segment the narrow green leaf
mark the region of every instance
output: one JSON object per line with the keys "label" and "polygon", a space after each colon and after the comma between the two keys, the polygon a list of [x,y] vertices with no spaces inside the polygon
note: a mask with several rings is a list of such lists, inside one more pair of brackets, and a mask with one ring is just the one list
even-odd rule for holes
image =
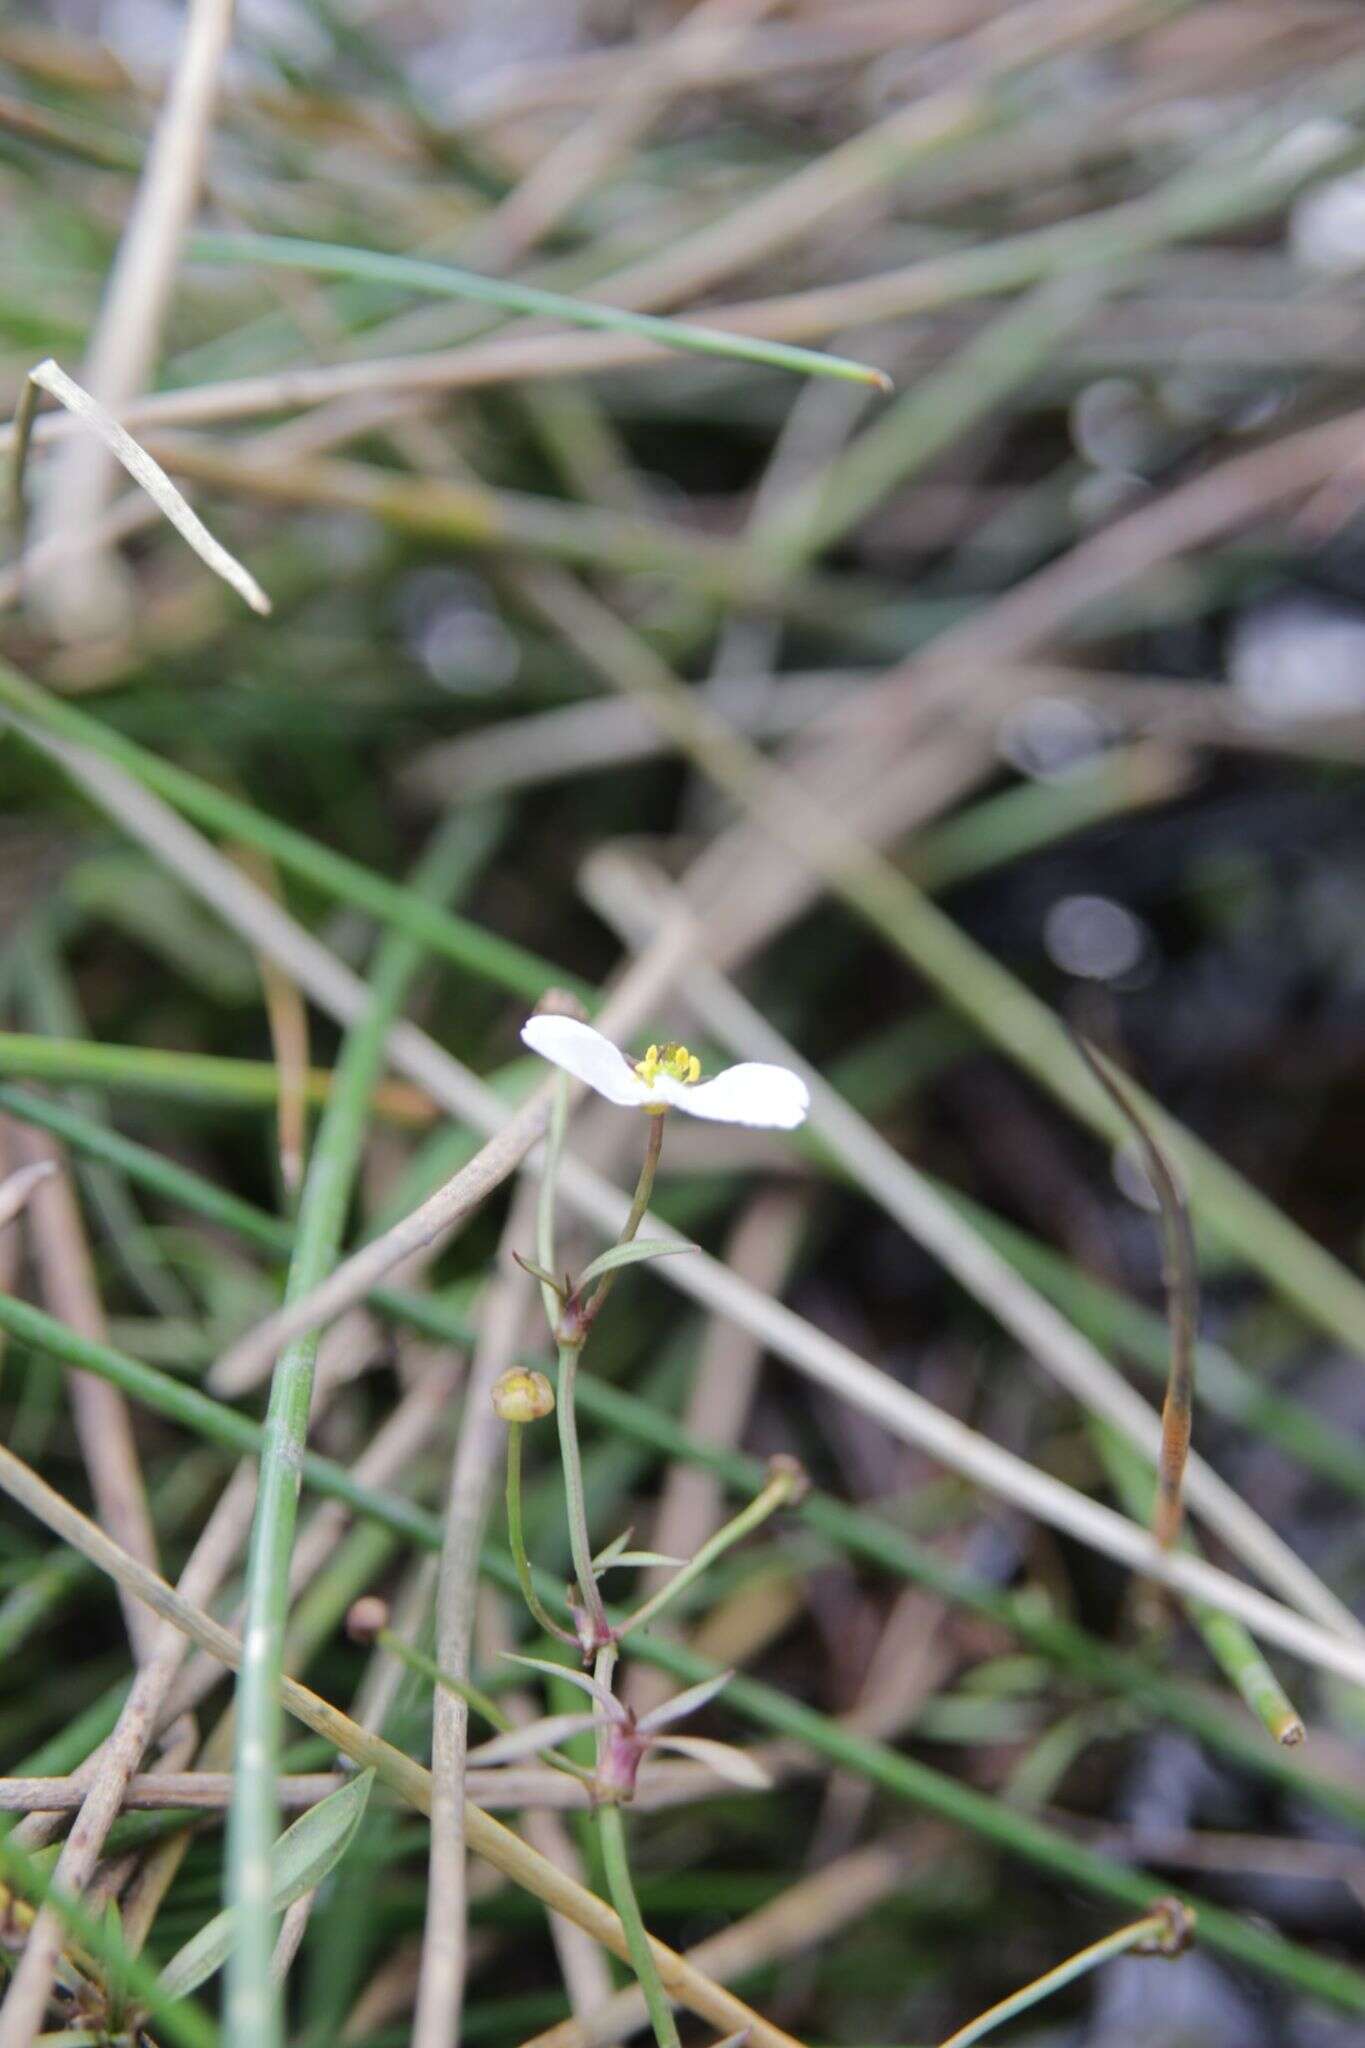
{"label": "narrow green leaf", "polygon": [[512,1255],[517,1265],[542,1285],[551,1289],[556,1297],[562,1301],[564,1297],[564,1284],[543,1266],[515,1251]]}
{"label": "narrow green leaf", "polygon": [[221,263],[255,264],[389,284],[429,295],[469,299],[513,312],[553,318],[578,326],[640,335],[674,349],[748,362],[767,367],[864,384],[885,391],[892,381],[876,367],[835,355],[579,299],[423,259],[302,239],[246,234],[201,233],[187,238],[187,253],[191,258]]}
{"label": "narrow green leaf", "polygon": [[696,1246],[664,1240],[637,1239],[611,1247],[589,1263],[580,1275],[577,1283],[579,1291],[606,1274],[627,1266],[653,1259],[696,1250]]}
{"label": "narrow green leaf", "polygon": [[[321,1882],[340,1861],[353,1838],[363,1816],[376,1773],[371,1768],[307,1811],[278,1838],[271,1856],[270,1912],[281,1912]],[[182,1998],[196,1989],[221,1968],[233,1943],[234,1914],[226,1908],[204,1925],[164,1968],[158,1981],[160,1990],[169,1997]]]}

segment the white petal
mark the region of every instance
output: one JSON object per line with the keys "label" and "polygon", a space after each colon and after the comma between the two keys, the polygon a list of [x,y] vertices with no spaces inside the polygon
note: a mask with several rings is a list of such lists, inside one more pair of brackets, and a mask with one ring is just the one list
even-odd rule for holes
{"label": "white petal", "polygon": [[527,1046],[618,1106],[635,1106],[650,1100],[650,1092],[621,1051],[592,1027],[569,1017],[548,1014],[532,1016],[523,1027],[520,1037]]}
{"label": "white petal", "polygon": [[763,1766],[744,1752],[728,1744],[704,1738],[681,1736],[659,1736],[650,1743],[651,1750],[675,1753],[705,1764],[719,1776],[746,1789],[767,1790],[774,1784],[773,1777]]}
{"label": "white petal", "polygon": [[655,1084],[655,1092],[684,1112],[704,1119],[764,1128],[794,1129],[804,1121],[810,1103],[805,1083],[792,1071],[772,1064],[749,1062],[730,1067],[710,1080],[690,1087],[661,1074]]}

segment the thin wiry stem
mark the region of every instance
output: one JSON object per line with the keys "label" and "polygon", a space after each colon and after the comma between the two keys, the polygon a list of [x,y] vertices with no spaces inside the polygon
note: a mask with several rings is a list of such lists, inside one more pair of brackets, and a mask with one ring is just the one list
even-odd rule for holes
{"label": "thin wiry stem", "polygon": [[[751,1290],[718,1267],[701,1298],[721,1304],[803,1368],[883,1418],[887,1425],[997,1493],[1128,1565],[1235,1614],[1266,1639],[1360,1682],[1365,1676],[1365,1657],[1349,1639],[1303,1618],[1202,1560],[1154,1551],[1148,1532],[967,1429],[881,1374],[837,1342],[774,1302],[751,1303]],[[24,1302],[0,1295],[0,1326],[53,1354],[104,1376],[150,1406],[178,1417],[200,1433],[237,1450],[254,1450],[261,1441],[260,1426],[170,1377],[109,1347],[90,1345]],[[418,1540],[430,1544],[431,1519],[411,1503],[375,1496],[330,1461],[308,1452],[302,1469],[325,1491],[356,1503],[405,1533],[423,1532]],[[607,1228],[624,1216],[624,1196],[602,1184],[602,1195],[592,1199]],[[596,1178],[577,1168],[574,1178],[585,1194]],[[684,1262],[690,1273],[708,1263],[702,1253]],[[412,1315],[421,1320],[425,1313],[414,1302]]]}
{"label": "thin wiry stem", "polygon": [[[1087,1682],[1113,1689],[1190,1729],[1220,1753],[1335,1812],[1344,1806],[1365,1827],[1365,1802],[1356,1803],[1348,1785],[1314,1776],[1243,1738],[1236,1724],[1209,1703],[1203,1694],[1067,1624],[1041,1615],[1029,1604],[953,1569],[894,1525],[818,1495],[796,1510],[825,1540],[870,1564],[918,1581],[991,1620]],[[262,1426],[170,1376],[107,1347],[82,1344],[63,1326],[26,1304],[0,1294],[0,1326],[37,1350],[106,1376],[143,1404],[225,1449],[251,1455],[260,1449]],[[751,1459],[690,1436],[650,1405],[589,1376],[580,1384],[580,1398],[593,1414],[632,1439],[715,1470],[737,1491],[751,1495],[763,1484],[763,1467]],[[305,1453],[303,1479],[324,1497],[343,1502],[429,1552],[440,1549],[439,1520],[409,1501],[361,1483],[350,1470],[312,1451]],[[404,1311],[436,1337],[463,1345],[472,1341],[467,1325],[414,1296]],[[636,1656],[650,1658],[655,1639],[645,1638],[636,1645]],[[509,1559],[501,1582],[514,1589],[517,1578]],[[490,1554],[484,1566],[497,1578],[500,1560]]]}
{"label": "thin wiry stem", "polygon": [[535,1582],[526,1546],[522,1505],[522,1443],[523,1425],[514,1422],[508,1425],[506,1495],[508,1542],[521,1593],[533,1618],[545,1632],[567,1643],[576,1644],[576,1637],[552,1617],[541,1600]]}
{"label": "thin wiry stem", "polygon": [[[529,1225],[534,1203],[533,1184],[523,1181],[514,1198],[502,1236],[499,1260],[484,1303],[479,1339],[467,1379],[460,1429],[450,1473],[436,1603],[436,1659],[441,1671],[463,1681],[468,1675],[481,1546],[504,1430],[491,1401],[492,1389],[519,1349],[529,1298],[527,1278],[511,1261],[510,1250]],[[459,2037],[466,1965],[467,1919],[464,1825],[468,1703],[444,1683],[434,1697],[432,1746],[432,1810],[424,1932],[413,2035],[414,2048],[453,2048]]]}
{"label": "thin wiry stem", "polygon": [[[1150,1409],[1103,1356],[973,1229],[962,1230],[962,1219],[951,1203],[889,1145],[754,1009],[725,977],[699,962],[691,975],[690,999],[713,1032],[740,1055],[779,1062],[801,1072],[811,1092],[810,1124],[880,1205],[909,1231],[1093,1412],[1103,1415],[1141,1448],[1155,1451],[1159,1430]],[[1212,1470],[1198,1462],[1190,1473],[1191,1493],[1204,1519],[1292,1603],[1344,1634],[1358,1627],[1343,1605],[1276,1533]],[[638,946],[642,903],[653,902],[650,919],[675,915],[678,903],[655,871],[598,860],[591,885],[597,901]],[[686,1286],[692,1274],[671,1277]]]}
{"label": "thin wiry stem", "polygon": [[[557,1172],[566,1132],[570,1092],[569,1076],[562,1073],[555,1076],[536,1209],[536,1234],[537,1260],[545,1272],[552,1275],[556,1272],[555,1214]],[[561,1305],[552,1287],[542,1280],[540,1287],[545,1316],[552,1332],[556,1326]]]}
{"label": "thin wiry stem", "polygon": [[[0,1444],[0,1488],[54,1532],[231,1669],[242,1668],[244,1643],[128,1554]],[[618,1918],[604,1903],[476,1806],[468,1805],[464,1817],[469,1846],[503,1874],[585,1929],[625,1962],[630,1951]],[[381,1780],[409,1805],[429,1815],[431,1804],[430,1774],[402,1751],[362,1727],[298,1681],[280,1675],[275,1688],[286,1711],[364,1768],[373,1767]],[[728,2032],[747,2029],[754,2048],[799,2048],[789,2035],[689,1965],[655,1937],[650,1940],[665,1983],[684,2005]]]}
{"label": "thin wiry stem", "polygon": [[[791,1736],[894,1793],[1102,1896],[1145,1908],[1151,1900],[1142,1876],[908,1757],[832,1724],[827,1717],[768,1686],[737,1676],[727,1686],[727,1705],[779,1734]],[[11,1453],[0,1445],[0,1487],[57,1535],[169,1618],[221,1661],[236,1667],[242,1647],[236,1636],[185,1603],[156,1576],[125,1553]],[[1199,1905],[1205,1945],[1365,2014],[1365,1978],[1327,1958],[1313,1955],[1232,1915]],[[424,1809],[426,1773],[290,1679],[279,1688],[287,1709],[365,1767],[373,1763],[386,1783]],[[658,1636],[643,1636],[634,1652],[688,1684],[717,1676],[715,1667],[681,1645]],[[466,1815],[471,1846],[514,1876],[504,1829],[482,1838],[479,1819]],[[694,2000],[662,1961],[670,1952],[655,1944],[666,1984],[690,2006],[732,2028],[747,2021],[716,2011]],[[910,1555],[903,1533],[890,1527],[865,1552],[869,1559]],[[1234,1754],[1226,1715],[1205,1711],[1201,1727],[1208,1739]],[[1286,1783],[1311,1785],[1317,1781],[1264,1752],[1259,1766]],[[1043,1650],[1071,1634],[1058,1624],[1036,1624],[1033,1638]],[[421,1515],[414,1525],[425,1548],[439,1546],[440,1528],[434,1517]],[[570,1903],[564,1906],[536,1880],[527,1885],[596,1934],[596,1926]],[[1146,1674],[1150,1696],[1179,1701],[1180,1689],[1168,1691],[1158,1674]],[[599,1939],[625,1957],[618,1923],[613,1916]],[[1092,1653],[1105,1666],[1119,1667],[1118,1655],[1097,1644]],[[1339,1786],[1324,1795],[1328,1807],[1350,1799],[1349,1787]],[[772,2041],[773,2031],[760,2022],[753,2038],[760,2048]],[[1254,1769],[1259,1755],[1254,1747],[1240,1752]],[[509,1563],[501,1582],[514,1584]]]}
{"label": "thin wiry stem", "polygon": [[596,1824],[602,1851],[604,1868],[612,1899],[626,1933],[633,1968],[645,2000],[658,2048],[679,2048],[679,2035],[672,2007],[658,1974],[631,1875],[621,1808],[606,1804],[597,1811]]}
{"label": "thin wiry stem", "polygon": [[[588,1301],[577,1310],[577,1328],[571,1342],[561,1333],[558,1348],[559,1365],[556,1406],[571,1552],[587,1629],[587,1646],[597,1649],[611,1640],[596,1572],[587,1520],[575,1402],[577,1368],[584,1340],[606,1299],[615,1275],[609,1272],[601,1279]],[[662,1146],[665,1116],[650,1114],[645,1153],[632,1202],[617,1241],[622,1244],[632,1241],[649,1206]]]}
{"label": "thin wiry stem", "polygon": [[698,1579],[723,1554],[791,1501],[805,1481],[792,1471],[785,1470],[773,1475],[757,1496],[704,1542],[693,1557],[674,1574],[618,1627],[617,1636],[620,1641],[637,1629],[646,1626],[675,1598]]}
{"label": "thin wiry stem", "polygon": [[981,2014],[942,2043],[942,2048],[968,2048],[1019,2014],[1030,2009],[1080,1977],[1121,1955],[1144,1949],[1168,1955],[1176,1952],[1176,1943],[1185,1941],[1191,1916],[1175,1901],[1164,1903],[1152,1913],[1090,1945]]}
{"label": "thin wiry stem", "polygon": [[[313,1331],[292,1342],[278,1359],[272,1379],[261,1459],[257,1508],[247,1565],[244,1663],[238,1690],[235,1763],[240,1785],[229,1814],[227,1894],[237,1917],[227,1973],[226,2010],[230,2038],[266,2048],[281,2037],[279,1988],[270,1974],[274,1916],[269,1905],[269,1855],[280,1826],[277,1796],[279,1724],[274,1685],[281,1669],[301,1463],[306,1446],[317,1335]],[[415,937],[393,933],[379,951],[367,1008],[346,1036],[304,1184],[286,1291],[287,1301],[315,1290],[336,1262],[366,1133],[369,1096],[380,1073],[388,1031],[421,954]],[[425,884],[447,887],[467,868],[472,852],[466,835],[458,831],[440,837],[422,873]]]}
{"label": "thin wiry stem", "polygon": [[[595,1821],[604,1869],[612,1899],[625,1932],[630,1958],[654,2031],[657,2048],[679,2048],[679,2036],[672,2008],[663,1984],[633,1882],[626,1845],[624,1823],[619,1806],[607,1803],[597,1806]],[[598,1649],[594,1666],[594,1680],[605,1692],[612,1692],[620,1650],[616,1641],[609,1638]],[[600,1769],[608,1736],[604,1730],[598,1737],[598,1760]]]}
{"label": "thin wiry stem", "polygon": [[604,1605],[593,1565],[593,1553],[588,1528],[576,1414],[576,1378],[581,1345],[575,1344],[559,1346],[556,1388],[556,1413],[565,1495],[565,1509],[573,1565],[587,1630],[586,1648],[594,1648],[610,1635]]}
{"label": "thin wiry stem", "polygon": [[[774,1900],[705,1939],[689,1952],[690,1958],[723,1981],[739,1981],[753,1971],[796,1958],[862,1919],[903,1882],[917,1862],[911,1844],[903,1840],[890,1845],[882,1841],[841,1857],[794,1883]],[[638,1985],[625,1987],[582,2016],[561,2022],[523,2043],[521,2048],[591,2048],[591,2044],[625,2039],[649,2017]]]}
{"label": "thin wiry stem", "polygon": [[[626,1244],[634,1239],[648,1210],[662,1148],[666,1114],[649,1114],[649,1127],[644,1158],[630,1208],[617,1239],[618,1244]],[[582,1313],[584,1323],[589,1326],[595,1320],[606,1300],[617,1276],[614,1271],[609,1271],[599,1281]]]}
{"label": "thin wiry stem", "polygon": [[[885,864],[850,891],[850,899],[993,1038],[1000,1041],[1078,1114],[1112,1134],[1115,1119],[1101,1092],[1076,1086],[1077,1057],[1058,1019]],[[1179,1132],[1181,1162],[1197,1199],[1206,1205],[1211,1221],[1264,1271],[1271,1285],[1290,1294],[1308,1315],[1353,1345],[1365,1325],[1365,1297],[1358,1281],[1206,1148],[1184,1131]],[[123,760],[184,803],[188,782],[192,803],[214,812],[228,801],[134,747],[107,734],[99,724],[75,712],[80,738]],[[412,922],[411,896],[302,841],[314,879],[356,896],[357,876],[383,900],[368,905],[396,921]],[[71,730],[72,711],[0,663],[0,702],[10,703],[50,727]],[[262,819],[247,805],[234,808],[224,828],[269,843],[282,862],[300,859],[299,836]],[[1309,447],[1298,436],[1292,464],[1287,458],[1272,472],[1281,494],[1329,461],[1339,442],[1321,431]],[[620,620],[580,592],[588,658],[599,661],[603,633],[614,646],[623,632]],[[784,777],[774,817],[784,837],[810,815],[807,801],[788,803],[789,784]],[[696,1286],[703,1262],[694,1258],[664,1277],[686,1290]],[[743,799],[747,801],[753,756],[731,735],[726,746],[727,758],[739,747]],[[649,672],[678,710],[669,673],[653,662]],[[1226,479],[1214,507],[1225,523],[1230,517]],[[424,1052],[422,1084],[441,1087]],[[680,738],[692,752],[697,734],[689,719]],[[795,849],[802,862],[811,860],[816,844],[800,842]],[[464,1115],[472,1107],[464,1090],[455,1110]],[[1007,648],[1011,637],[1004,621],[997,630]],[[1202,500],[1198,511],[1207,524],[1213,515]],[[451,935],[443,923],[439,934],[448,949]],[[338,1005],[339,990],[326,999],[328,1008]],[[1074,603],[1089,593],[1088,587],[1071,595]],[[716,767],[708,755],[702,764],[710,774]],[[640,643],[628,639],[632,661]],[[539,982],[566,979],[547,972]],[[456,1063],[442,1061],[447,1076]],[[1096,1101],[1107,1113],[1096,1116]],[[412,1070],[410,1053],[402,1061]]]}
{"label": "thin wiry stem", "polygon": [[[84,1116],[67,1104],[0,1083],[0,1111],[53,1132],[75,1150],[116,1167],[129,1181],[216,1223],[275,1256],[288,1256],[293,1231],[284,1219],[259,1209],[160,1154]],[[1166,1377],[1169,1346],[1164,1321],[1085,1275],[1065,1259],[951,1187],[941,1191],[1039,1292],[1053,1300],[1071,1322],[1106,1350],[1121,1350],[1147,1369]],[[1268,1392],[1225,1352],[1205,1343],[1200,1348],[1203,1398],[1210,1407],[1273,1442],[1305,1466],[1360,1499],[1365,1499],[1365,1456],[1302,1403]],[[377,1288],[369,1298],[386,1315],[424,1330],[441,1341],[472,1341],[472,1331],[451,1309],[415,1293]],[[683,1554],[692,1547],[655,1531],[655,1548]],[[753,1336],[721,1322],[718,1327],[752,1354]],[[14,1040],[0,1033],[0,1068],[9,1065]],[[744,1259],[727,1259],[749,1278]],[[253,1071],[268,1077],[274,1070],[245,1063]],[[766,1294],[781,1294],[776,1285],[760,1285]],[[733,1393],[727,1353],[725,1386]]]}
{"label": "thin wiry stem", "polygon": [[[387,1649],[409,1668],[434,1686],[447,1690],[499,1732],[511,1733],[516,1725],[494,1699],[469,1681],[445,1669],[391,1629],[381,1629],[374,1639],[380,1648]],[[590,1784],[593,1775],[590,1770],[548,1748],[534,1752],[547,1766]],[[565,1640],[573,1640],[565,1631]]]}
{"label": "thin wiry stem", "polygon": [[550,982],[575,987],[574,977],[396,883],[335,852],[254,807],[114,733],[111,728],[49,695],[7,664],[0,664],[0,701],[64,737],[88,745],[213,832],[262,848],[285,869],[423,941],[431,952],[534,1000]]}
{"label": "thin wiry stem", "polygon": [[[950,1464],[1132,1565],[1147,1564],[1147,1545],[1129,1523],[980,1437],[778,1304],[767,1300],[701,1253],[665,1266],[665,1277],[682,1291],[736,1317],[799,1368],[839,1388],[841,1394]],[[144,815],[150,799],[115,768],[86,766],[79,774],[133,831],[145,835],[238,923],[265,921],[280,952],[317,1000],[333,1011],[351,1017],[364,991],[333,956],[269,905],[258,902],[240,876],[231,893],[213,851],[156,804],[154,821]],[[413,1027],[395,1027],[389,1038],[389,1055],[453,1111],[483,1129],[508,1133],[506,1105],[441,1048]],[[691,954],[689,935],[681,924],[663,931],[626,977],[601,1022],[619,1028],[679,972]],[[1286,1624],[1279,1611],[1196,1560],[1166,1556],[1150,1574],[1208,1597],[1284,1643]],[[970,969],[1003,1005],[1044,1017],[1049,1045],[1056,1034],[1071,1052],[1058,1021],[934,912],[936,933],[951,932],[954,958],[967,948]],[[629,1210],[618,1191],[575,1161],[565,1161],[560,1184],[576,1208],[614,1236]],[[1300,1596],[1320,1604],[1329,1596],[1311,1574]],[[352,1270],[350,1284],[361,1293],[367,1286]],[[0,665],[0,698],[10,673]],[[1344,1632],[1347,1622],[1334,1609],[1332,1619]],[[1338,1636],[1332,1654],[1342,1654]]]}
{"label": "thin wiry stem", "polygon": [[1146,1172],[1160,1209],[1164,1250],[1163,1270],[1170,1336],[1170,1361],[1157,1472],[1158,1484],[1153,1526],[1156,1541],[1168,1550],[1178,1539],[1183,1517],[1183,1487],[1192,1438],[1196,1340],[1199,1314],[1197,1259],[1187,1205],[1174,1167],[1145,1115],[1096,1048],[1080,1036],[1076,1041],[1092,1073],[1121,1113],[1139,1143]]}

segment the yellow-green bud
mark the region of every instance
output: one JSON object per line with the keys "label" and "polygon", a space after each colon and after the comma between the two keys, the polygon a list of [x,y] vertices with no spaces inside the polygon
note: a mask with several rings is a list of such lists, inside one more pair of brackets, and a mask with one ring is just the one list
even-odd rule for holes
{"label": "yellow-green bud", "polygon": [[554,1392],[548,1378],[540,1371],[522,1368],[513,1368],[503,1373],[492,1387],[491,1396],[495,1412],[506,1423],[525,1424],[544,1418],[553,1412],[555,1404]]}

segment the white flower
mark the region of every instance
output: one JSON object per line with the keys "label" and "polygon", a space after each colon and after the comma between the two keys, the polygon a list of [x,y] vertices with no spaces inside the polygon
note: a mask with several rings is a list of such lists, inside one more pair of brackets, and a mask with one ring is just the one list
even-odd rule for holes
{"label": "white flower", "polygon": [[671,1106],[702,1119],[765,1128],[793,1129],[804,1121],[809,1105],[808,1089],[797,1074],[773,1064],[746,1062],[724,1070],[709,1081],[700,1081],[700,1063],[679,1045],[650,1046],[645,1058],[635,1064],[594,1028],[564,1015],[534,1015],[522,1029],[521,1038],[530,1048],[619,1107],[640,1107],[658,1115]]}

